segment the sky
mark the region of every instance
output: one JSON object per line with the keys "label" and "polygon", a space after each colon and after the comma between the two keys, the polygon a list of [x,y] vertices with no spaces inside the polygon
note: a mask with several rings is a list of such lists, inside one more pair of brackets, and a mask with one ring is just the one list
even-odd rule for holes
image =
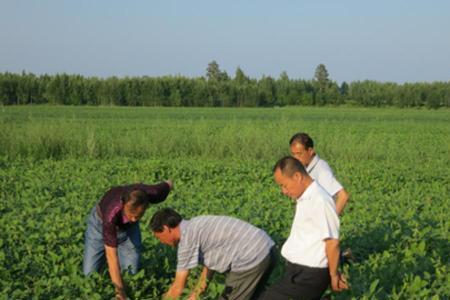
{"label": "sky", "polygon": [[278,78],[284,70],[291,79],[312,79],[317,64],[325,64],[331,79],[338,82],[368,80],[384,82],[417,82],[450,81],[450,0],[379,0],[375,1],[353,0],[292,1],[240,0],[215,1],[133,0],[0,0],[0,72],[30,72],[36,74],[49,74],[64,73],[103,77],[180,75],[190,77],[205,76],[208,63],[214,60],[233,78],[238,66],[251,78],[266,76]]}

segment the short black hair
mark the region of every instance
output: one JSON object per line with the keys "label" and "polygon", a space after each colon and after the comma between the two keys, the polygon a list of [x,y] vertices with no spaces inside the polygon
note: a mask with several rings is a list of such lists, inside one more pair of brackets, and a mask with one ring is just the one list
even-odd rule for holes
{"label": "short black hair", "polygon": [[174,210],[170,208],[163,208],[154,213],[149,223],[149,227],[152,231],[157,232],[161,232],[164,230],[164,226],[168,226],[170,228],[174,228],[178,226],[182,220],[182,218],[180,214],[179,214]]}
{"label": "short black hair", "polygon": [[305,149],[314,148],[314,143],[311,137],[306,133],[301,132],[293,135],[290,140],[289,145],[291,146],[296,143],[299,143],[303,145]]}
{"label": "short black hair", "polygon": [[300,161],[299,161],[295,158],[291,156],[286,156],[278,160],[278,161],[273,168],[273,172],[275,173],[277,169],[280,169],[281,173],[286,176],[291,177],[293,176],[295,172],[299,172],[303,175],[308,175],[307,171],[301,163]]}
{"label": "short black hair", "polygon": [[127,204],[130,205],[132,210],[134,210],[138,208],[138,207],[142,207],[147,208],[149,205],[150,201],[150,197],[146,191],[139,189],[135,189],[124,193],[121,197],[123,204]]}

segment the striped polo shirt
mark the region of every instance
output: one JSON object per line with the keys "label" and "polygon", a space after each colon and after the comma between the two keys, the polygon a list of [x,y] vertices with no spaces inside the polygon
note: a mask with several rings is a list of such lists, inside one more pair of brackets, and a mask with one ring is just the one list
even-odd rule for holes
{"label": "striped polo shirt", "polygon": [[177,257],[177,271],[188,270],[193,268],[200,264],[205,266],[212,270],[222,273],[229,271],[236,272],[240,272],[248,270],[256,266],[268,255],[270,250],[274,243],[266,232],[244,221],[232,217],[224,216],[200,216],[187,220],[183,220],[180,224],[181,236],[178,244]]}

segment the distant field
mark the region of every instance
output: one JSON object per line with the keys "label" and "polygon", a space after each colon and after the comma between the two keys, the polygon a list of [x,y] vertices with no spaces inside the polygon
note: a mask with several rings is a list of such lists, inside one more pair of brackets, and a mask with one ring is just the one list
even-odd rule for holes
{"label": "distant field", "polygon": [[[450,299],[450,110],[438,110],[339,108],[286,108],[248,109],[27,106],[0,107],[0,299],[112,299],[114,290],[106,274],[87,279],[81,273],[85,218],[89,210],[109,186],[134,182],[153,182],[167,178],[174,179],[175,189],[166,202],[150,209],[141,221],[145,251],[142,272],[126,279],[131,299],[155,299],[167,288],[175,268],[175,251],[159,245],[147,230],[148,219],[157,208],[171,205],[188,218],[201,214],[223,214],[236,216],[264,228],[280,246],[289,232],[293,211],[291,202],[281,195],[272,178],[271,169],[278,158],[288,153],[288,139],[297,131],[306,131],[315,139],[317,152],[329,162],[341,182],[351,194],[351,200],[341,220],[342,247],[351,247],[358,260],[354,265],[344,267],[353,288],[332,299]],[[218,276],[203,299],[214,299],[224,286]],[[276,279],[282,270],[282,263],[271,278]]]}

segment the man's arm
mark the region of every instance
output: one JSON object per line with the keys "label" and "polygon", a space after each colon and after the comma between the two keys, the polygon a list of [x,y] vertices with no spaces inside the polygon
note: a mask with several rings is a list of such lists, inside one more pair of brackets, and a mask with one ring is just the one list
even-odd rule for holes
{"label": "man's arm", "polygon": [[189,270],[184,270],[180,271],[177,271],[175,277],[174,281],[167,292],[163,295],[163,299],[171,300],[172,299],[177,299],[182,295],[187,279],[189,272]]}
{"label": "man's arm", "polygon": [[205,266],[204,266],[200,277],[198,282],[196,286],[192,292],[189,297],[189,300],[193,300],[197,299],[200,295],[202,293],[206,290],[207,286],[207,281],[211,279],[213,273],[214,272],[210,270]]}
{"label": "man's arm", "polygon": [[167,197],[169,193],[173,188],[173,183],[171,180],[167,180],[158,184],[148,185],[144,184],[136,185],[138,187],[144,190],[149,196],[150,203],[154,204],[159,203],[165,200]]}
{"label": "man's arm", "polygon": [[115,290],[117,299],[124,300],[127,298],[126,294],[125,293],[123,281],[120,272],[120,268],[119,261],[117,253],[117,249],[116,247],[112,247],[105,245],[105,250],[109,273],[114,286],[115,286]]}
{"label": "man's arm", "polygon": [[317,181],[332,197],[335,202],[336,210],[337,214],[340,215],[347,203],[349,195],[335,177],[331,169],[326,162],[325,162],[321,169],[321,170],[318,176]]}
{"label": "man's arm", "polygon": [[348,288],[347,284],[344,277],[340,274],[338,270],[339,260],[339,252],[340,254],[339,245],[339,239],[326,239],[325,242],[326,253],[328,261],[330,277],[331,277],[331,286],[333,291],[341,291]]}
{"label": "man's arm", "polygon": [[337,192],[335,196],[336,198],[336,211],[338,215],[342,215],[341,214],[345,207],[347,203],[349,198],[349,194],[344,190],[346,189],[341,189],[341,190]]}

